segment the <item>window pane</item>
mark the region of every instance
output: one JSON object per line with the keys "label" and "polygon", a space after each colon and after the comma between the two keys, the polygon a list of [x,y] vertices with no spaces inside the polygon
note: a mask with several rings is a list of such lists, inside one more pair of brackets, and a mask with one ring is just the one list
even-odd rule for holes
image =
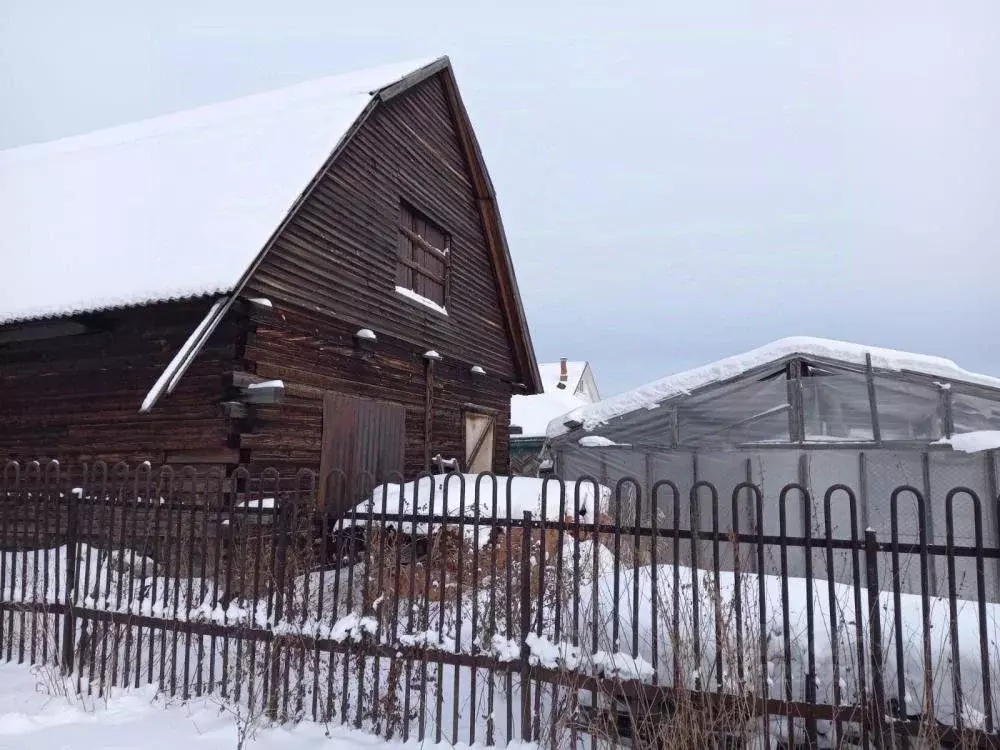
{"label": "window pane", "polygon": [[789,441],[788,417],[787,381],[782,375],[769,380],[743,383],[705,394],[681,403],[678,407],[679,438],[682,445],[707,445],[734,446],[750,442]]}
{"label": "window pane", "polygon": [[871,419],[866,376],[853,373],[839,373],[835,375],[814,376],[801,378],[806,440],[849,440],[870,441],[874,438]]}
{"label": "window pane", "polygon": [[881,436],[883,440],[938,440],[943,435],[939,393],[936,388],[885,378],[875,378],[875,386]]}
{"label": "window pane", "polygon": [[425,227],[424,239],[431,245],[436,248],[443,251],[445,246],[444,235],[439,229],[429,224],[428,223]]}
{"label": "window pane", "polygon": [[976,396],[952,392],[952,410],[955,432],[959,433],[986,430],[1000,430],[1000,402]]}
{"label": "window pane", "polygon": [[444,297],[444,288],[443,284],[434,282],[429,279],[424,279],[424,291],[420,293],[429,299],[433,300],[440,305],[444,306],[445,302]]}

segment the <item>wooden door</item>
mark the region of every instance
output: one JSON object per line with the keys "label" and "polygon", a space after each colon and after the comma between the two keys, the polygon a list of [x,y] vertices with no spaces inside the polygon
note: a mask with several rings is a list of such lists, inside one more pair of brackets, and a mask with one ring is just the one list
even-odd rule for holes
{"label": "wooden door", "polygon": [[370,494],[374,487],[385,481],[400,481],[404,466],[405,428],[405,408],[398,404],[329,392],[324,395],[320,490],[328,513],[338,518]]}
{"label": "wooden door", "polygon": [[465,412],[465,471],[474,474],[492,471],[494,455],[494,439],[495,415],[475,412]]}

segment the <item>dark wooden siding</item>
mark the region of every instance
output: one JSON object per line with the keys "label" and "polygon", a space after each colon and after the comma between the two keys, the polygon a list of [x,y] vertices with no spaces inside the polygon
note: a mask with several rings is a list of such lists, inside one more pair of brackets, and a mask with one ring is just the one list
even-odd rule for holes
{"label": "dark wooden siding", "polygon": [[[468,167],[464,160],[442,84],[436,76],[377,107],[299,209],[248,285],[249,293],[271,299],[275,310],[255,313],[255,331],[248,340],[246,359],[259,377],[283,379],[287,388],[284,404],[255,408],[249,431],[240,437],[244,459],[256,465],[320,467],[324,393],[330,391],[397,403],[405,408],[405,469],[408,476],[425,468],[426,364],[422,354],[433,348],[444,358],[435,365],[430,454],[464,459],[464,407],[470,403],[497,413],[494,470],[506,472],[511,382],[517,370],[498,294],[497,279],[484,234]],[[400,203],[403,199],[450,234],[452,256],[446,317],[396,293]],[[366,351],[356,346],[353,335],[361,326],[375,330],[379,340]],[[473,364],[486,368],[486,378],[471,375]]]}
{"label": "dark wooden siding", "polygon": [[[441,81],[435,76],[378,107],[344,149],[324,179],[299,210],[249,284],[255,293],[393,336],[417,348],[434,348],[447,358],[480,365],[492,373],[511,380],[516,372],[509,337],[501,310],[497,282],[473,188]],[[396,294],[400,201],[406,200],[451,236],[451,270],[447,317]]]}
{"label": "dark wooden siding", "polygon": [[[283,379],[286,393],[283,404],[254,407],[251,429],[240,437],[245,458],[256,466],[303,467],[319,469],[322,445],[324,393],[336,392],[396,403],[405,408],[405,471],[408,477],[424,469],[425,377],[424,350],[385,334],[367,351],[354,344],[355,324],[279,306],[274,314],[256,315],[256,330],[247,341],[246,358],[259,377]],[[494,467],[499,473],[507,470],[510,387],[496,377],[478,378],[472,376],[466,363],[446,358],[436,364],[430,454],[464,459],[464,405],[471,403],[498,412]]]}
{"label": "dark wooden siding", "polygon": [[339,516],[351,507],[346,499],[370,493],[377,485],[387,481],[399,481],[404,469],[405,429],[405,409],[399,404],[330,392],[324,396],[320,486],[328,514]]}
{"label": "dark wooden siding", "polygon": [[223,372],[231,370],[242,346],[243,324],[237,315],[230,316],[217,330],[171,396],[165,396],[149,415],[139,414],[139,408],[150,387],[206,313],[210,304],[208,300],[153,305],[100,315],[101,329],[91,333],[25,342],[0,344],[0,458],[80,460],[150,460],[155,464],[175,460],[210,462],[229,455],[229,424],[218,407],[223,394]]}

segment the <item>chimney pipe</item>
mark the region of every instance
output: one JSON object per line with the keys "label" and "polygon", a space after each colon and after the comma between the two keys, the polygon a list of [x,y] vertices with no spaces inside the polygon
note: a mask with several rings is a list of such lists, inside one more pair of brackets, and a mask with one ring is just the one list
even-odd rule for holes
{"label": "chimney pipe", "polygon": [[567,387],[568,377],[567,358],[564,357],[560,359],[560,373],[558,387],[564,389]]}

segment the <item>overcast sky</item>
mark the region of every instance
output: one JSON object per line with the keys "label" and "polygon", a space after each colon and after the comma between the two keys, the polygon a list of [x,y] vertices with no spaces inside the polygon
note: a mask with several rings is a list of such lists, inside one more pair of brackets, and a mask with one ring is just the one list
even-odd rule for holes
{"label": "overcast sky", "polygon": [[338,72],[425,55],[450,54],[495,183],[538,357],[590,359],[604,395],[787,335],[826,336],[947,356],[969,369],[1000,374],[1000,3],[967,1],[697,2],[646,0],[617,8],[580,2],[331,2],[327,0],[172,2],[4,0],[0,4],[0,148],[60,137]]}

